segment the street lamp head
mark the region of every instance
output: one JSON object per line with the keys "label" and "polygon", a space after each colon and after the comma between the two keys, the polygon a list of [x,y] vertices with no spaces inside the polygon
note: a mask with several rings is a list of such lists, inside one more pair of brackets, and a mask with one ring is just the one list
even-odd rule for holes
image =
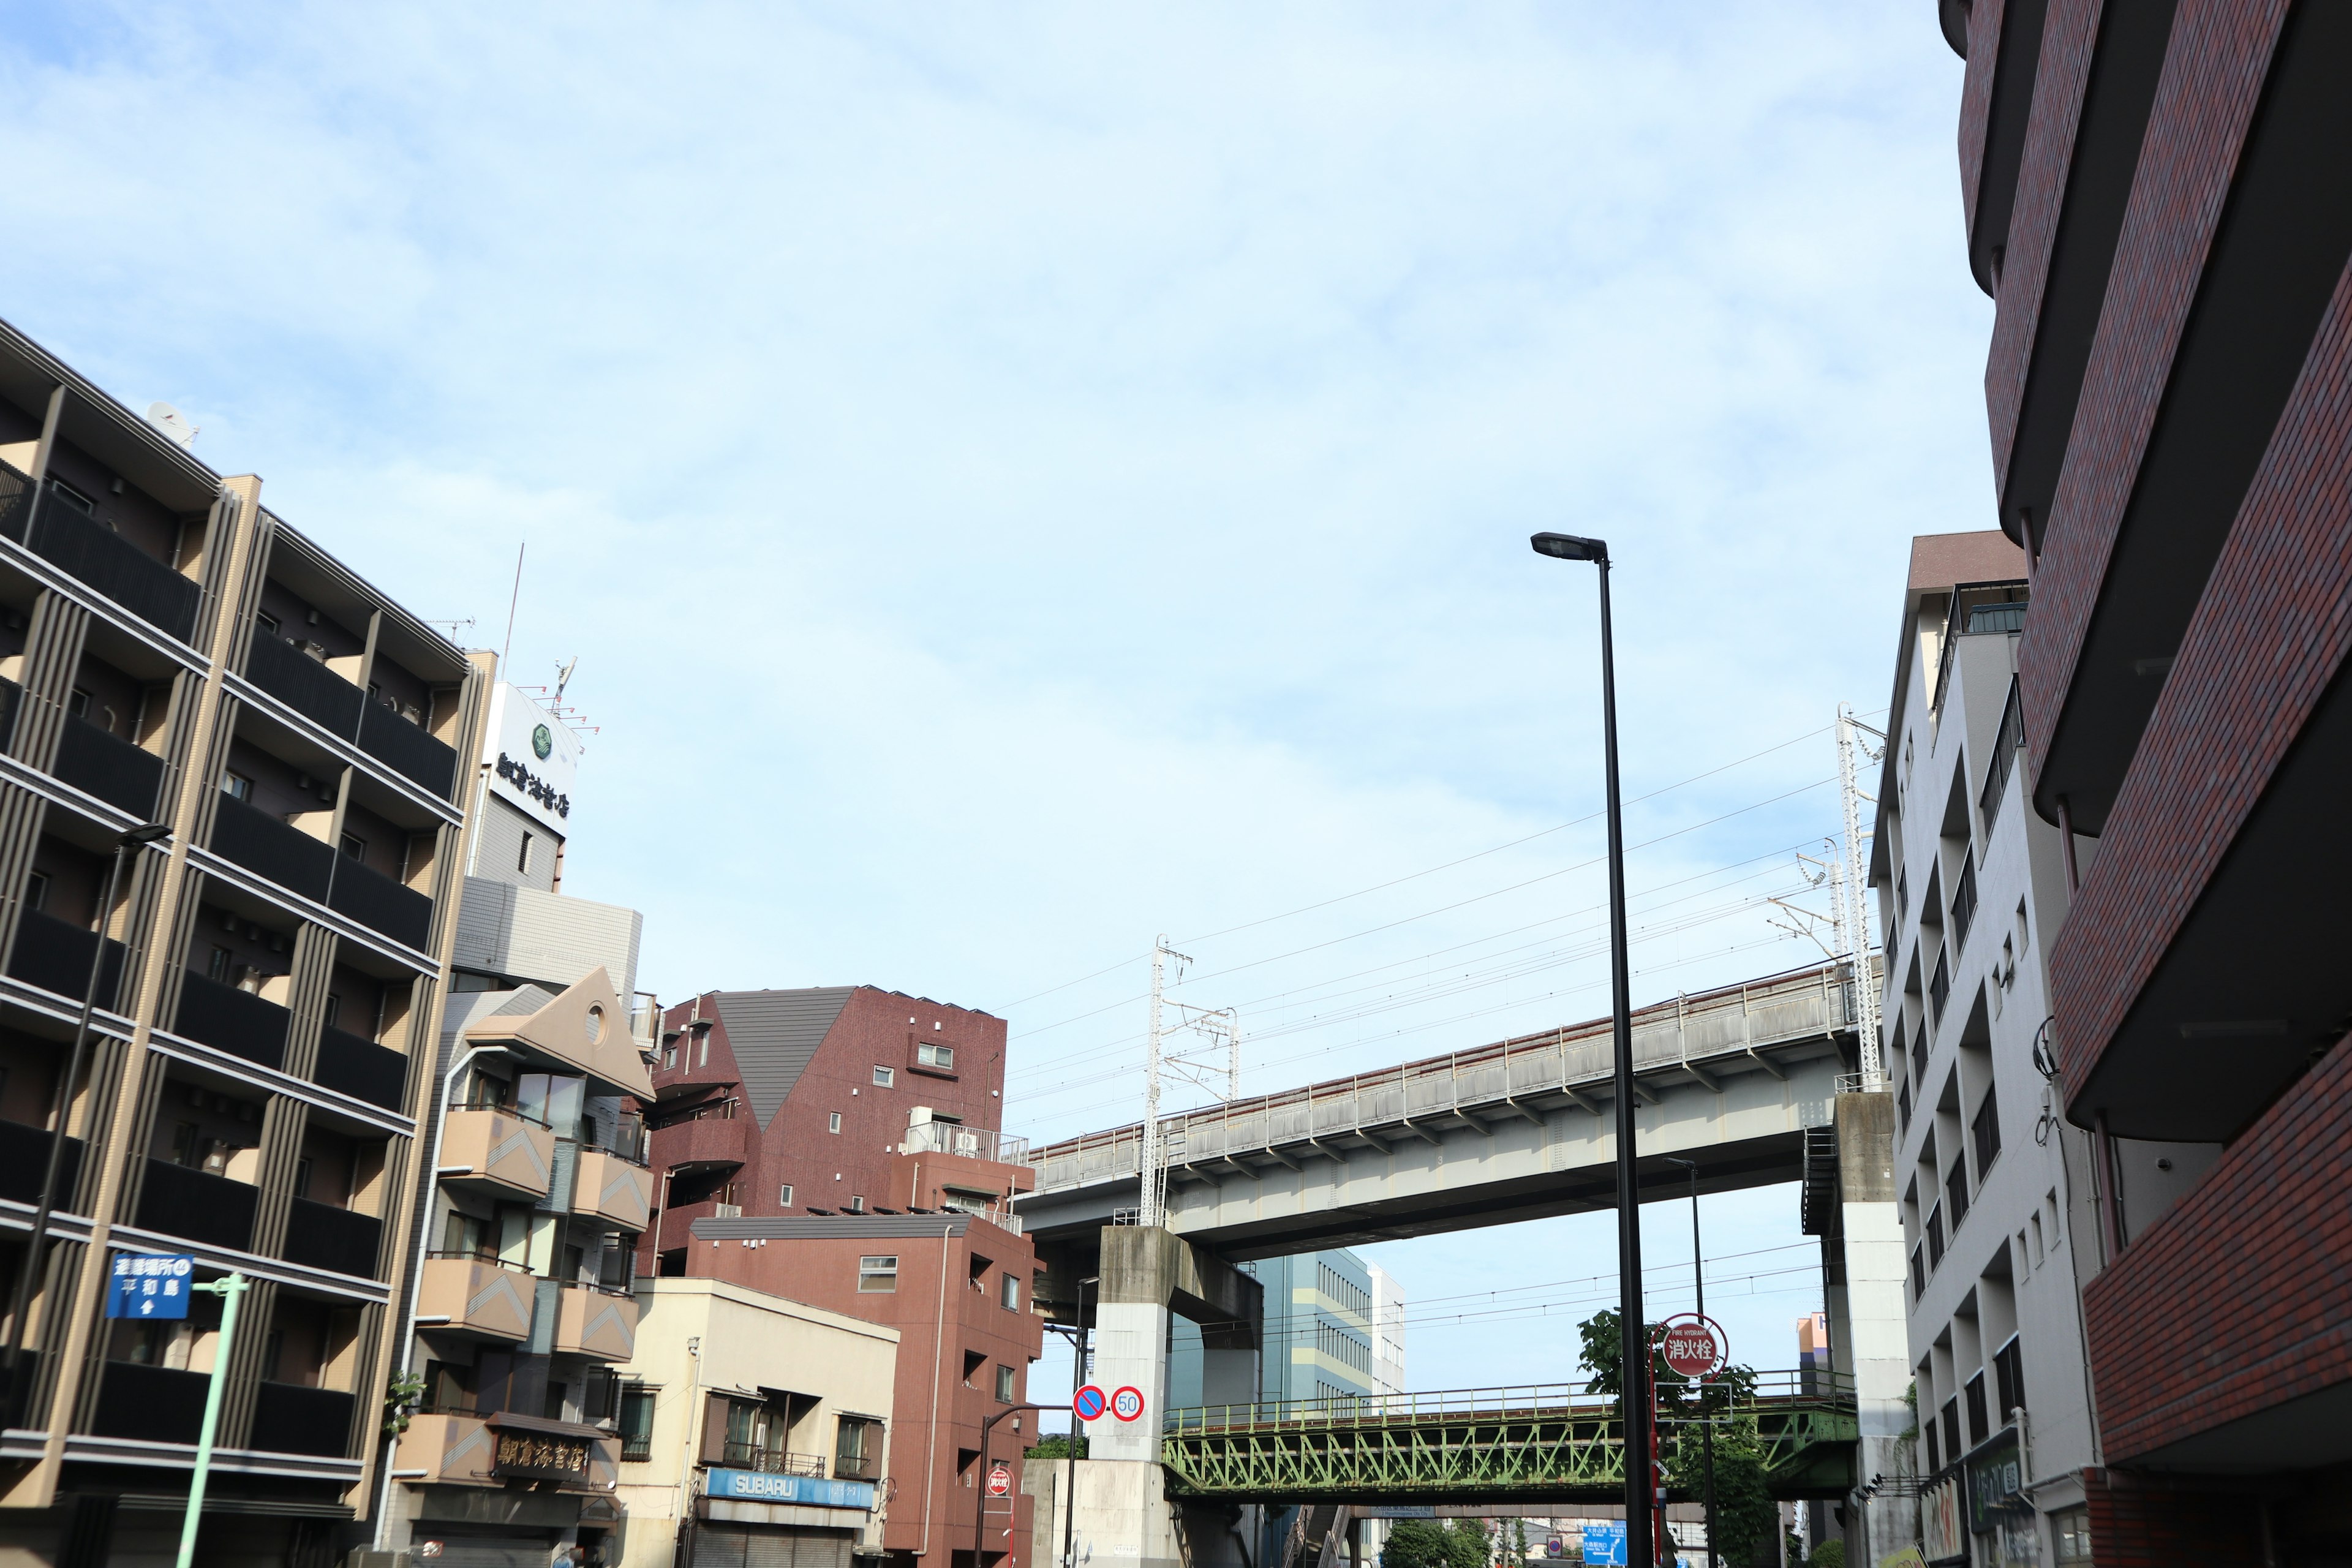
{"label": "street lamp head", "polygon": [[1605,541],[1556,532],[1539,532],[1531,536],[1531,546],[1538,553],[1563,560],[1591,562],[1606,565],[1610,560]]}
{"label": "street lamp head", "polygon": [[123,832],[118,836],[118,843],[126,846],[136,846],[153,842],[168,837],[172,830],[168,826],[152,823]]}

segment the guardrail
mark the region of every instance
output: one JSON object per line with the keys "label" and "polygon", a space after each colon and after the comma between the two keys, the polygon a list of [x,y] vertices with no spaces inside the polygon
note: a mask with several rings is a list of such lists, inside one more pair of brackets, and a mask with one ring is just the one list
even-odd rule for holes
{"label": "guardrail", "polygon": [[[1288,1144],[1462,1115],[1474,1109],[1514,1108],[1519,1099],[1562,1094],[1581,1100],[1581,1089],[1604,1085],[1612,1077],[1612,1023],[1603,1018],[1460,1052],[1165,1118],[1160,1124],[1169,1168]],[[1838,961],[1655,1005],[1633,1014],[1633,1047],[1637,1073],[1685,1068],[1705,1082],[1706,1063],[1853,1028],[1856,1020],[1847,963]],[[1139,1174],[1140,1123],[1042,1146],[1029,1155],[1041,1192]]]}

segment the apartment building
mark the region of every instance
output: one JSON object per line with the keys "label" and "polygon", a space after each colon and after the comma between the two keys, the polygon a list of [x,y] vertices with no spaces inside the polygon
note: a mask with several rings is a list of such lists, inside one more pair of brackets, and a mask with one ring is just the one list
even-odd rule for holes
{"label": "apartment building", "polygon": [[643,921],[637,911],[573,897],[562,889],[581,752],[578,738],[553,708],[519,687],[501,683],[492,692],[474,781],[474,822],[453,945],[451,990],[435,1078],[437,1121],[415,1268],[407,1281],[415,1313],[398,1363],[422,1388],[394,1468],[398,1482],[371,1539],[377,1548],[428,1555],[450,1568],[538,1568],[574,1547],[596,1561],[617,1561],[626,1520],[618,1492],[623,1364],[636,1354],[635,1262],[654,1189],[636,1102],[648,1096],[658,1007],[632,991]]}
{"label": "apartment building", "polygon": [[635,1355],[622,1367],[620,1505],[625,1523],[624,1550],[606,1558],[619,1568],[736,1568],[782,1562],[799,1568],[850,1568],[852,1556],[882,1554],[883,1479],[891,1471],[887,1412],[894,1400],[900,1334],[895,1328],[708,1278],[641,1280]]}
{"label": "apartment building", "polygon": [[[2291,1565],[2339,1560],[2352,1527],[2352,1432],[2338,1416],[2352,1398],[2352,1237],[2340,1220],[2352,1152],[2351,968],[2341,961],[2352,921],[2332,895],[2352,856],[2337,797],[2352,732],[2352,441],[2346,438],[2352,366],[2352,8],[2298,1],[2126,5],[1944,5],[1945,35],[1967,58],[1958,150],[1970,268],[1997,305],[1986,383],[2000,525],[2021,548],[2033,597],[2017,655],[2026,795],[2033,815],[2060,829],[2063,916],[2044,949],[2058,1114],[2090,1139],[2074,1245],[2097,1430],[2084,1531],[2049,1544],[2055,1561]],[[2037,1443],[2021,1485],[2040,1489],[2049,1472]]]}
{"label": "apartment building", "polygon": [[[1907,1333],[1919,1416],[1916,1473],[1929,1517],[1958,1517],[1973,1477],[2008,1476],[2031,1451],[2036,1487],[2002,1508],[1975,1510],[1980,1553],[2000,1560],[2051,1560],[2087,1522],[2084,1475],[2098,1460],[2078,1304],[2081,1284],[2098,1269],[2088,1138],[2062,1121],[2049,1078],[2047,951],[2067,911],[2061,831],[2031,810],[2022,770],[2018,656],[2032,605],[2021,551],[1998,531],[1916,538],[1904,598],[1870,870],[1885,941],[1882,1052],[1895,1104],[1895,1173],[1908,1261]],[[2149,1149],[2183,1173],[2205,1162],[2196,1146]]]}
{"label": "apartment building", "polygon": [[[385,1451],[375,1434],[410,1257],[419,1133],[429,1123],[431,1079],[467,837],[465,774],[486,720],[490,657],[467,654],[266,508],[259,479],[222,475],[12,329],[0,324],[0,1213],[10,1302],[25,1288],[31,1309],[9,1331],[29,1348],[0,1456],[0,1542],[43,1561],[86,1564],[169,1547],[187,1487],[210,1374],[220,1354],[218,1298],[201,1294],[177,1322],[104,1317],[111,1264],[126,1255],[185,1255],[200,1284],[236,1271],[250,1280],[227,1359],[206,1550],[270,1559],[333,1550],[344,1520],[367,1515]],[[68,1068],[85,1001],[92,1017],[79,1073]]]}

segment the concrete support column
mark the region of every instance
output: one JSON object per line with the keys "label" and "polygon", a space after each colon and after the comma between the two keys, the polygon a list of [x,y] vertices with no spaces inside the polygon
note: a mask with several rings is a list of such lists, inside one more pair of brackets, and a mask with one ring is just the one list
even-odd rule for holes
{"label": "concrete support column", "polygon": [[1105,1298],[1097,1310],[1093,1339],[1095,1380],[1108,1396],[1128,1386],[1139,1390],[1145,1402],[1142,1416],[1128,1422],[1109,1414],[1088,1425],[1089,1457],[1097,1459],[1158,1461],[1160,1421],[1166,1404],[1168,1347],[1171,1313],[1164,1303],[1109,1300],[1112,1272],[1107,1257],[1103,1275]]}
{"label": "concrete support column", "polygon": [[[1859,1421],[1858,1480],[1866,1485],[1873,1476],[1897,1474],[1904,1463],[1902,1434],[1912,1418],[1905,1396],[1912,1378],[1907,1351],[1906,1290],[1906,1265],[1893,1173],[1895,1116],[1890,1094],[1840,1094],[1833,1102],[1838,1142],[1843,1287],[1832,1294],[1844,1307],[1832,1342],[1839,1368],[1853,1376]],[[1916,1523],[1909,1500],[1893,1496],[1890,1489],[1861,1505],[1859,1515],[1849,1501],[1848,1560],[1870,1563],[1912,1541]]]}

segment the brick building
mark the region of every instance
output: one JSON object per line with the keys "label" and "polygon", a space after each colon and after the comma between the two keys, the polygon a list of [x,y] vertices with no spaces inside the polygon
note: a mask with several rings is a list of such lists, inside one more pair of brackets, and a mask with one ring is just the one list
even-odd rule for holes
{"label": "brick building", "polygon": [[[898,1329],[900,1336],[882,1545],[907,1568],[970,1564],[986,1484],[980,1428],[990,1414],[1026,1400],[1026,1371],[1041,1352],[1042,1321],[1034,1307],[1034,1255],[1006,1200],[1034,1183],[1023,1142],[999,1134],[1006,1025],[992,1016],[868,986],[707,993],[666,1012],[646,1118],[658,1208],[639,1256],[643,1273],[720,1279]],[[1029,1514],[1016,1485],[1009,1514],[990,1517],[982,1563],[1026,1562]],[[1034,1422],[1022,1415],[1001,1421],[990,1453],[1019,1469],[1018,1422],[1034,1438]]]}
{"label": "brick building", "polygon": [[2067,899],[2047,954],[2056,1096],[2063,1117],[2087,1134],[2094,1233],[2082,1302],[2097,1421],[2095,1462],[2084,1470],[2088,1528],[2052,1545],[2061,1560],[2289,1564],[2340,1559],[2352,1534],[2352,1316],[2349,1124],[2352,920],[2332,896],[2352,850],[2334,795],[2352,739],[2352,7],[2271,0],[2102,5],[2084,0],[1944,0],[1944,32],[1967,58],[1959,153],[1971,269],[1998,304],[1986,384],[2000,524],[2023,548],[2033,596],[2019,651],[2019,689],[2031,805],[2060,832]]}

